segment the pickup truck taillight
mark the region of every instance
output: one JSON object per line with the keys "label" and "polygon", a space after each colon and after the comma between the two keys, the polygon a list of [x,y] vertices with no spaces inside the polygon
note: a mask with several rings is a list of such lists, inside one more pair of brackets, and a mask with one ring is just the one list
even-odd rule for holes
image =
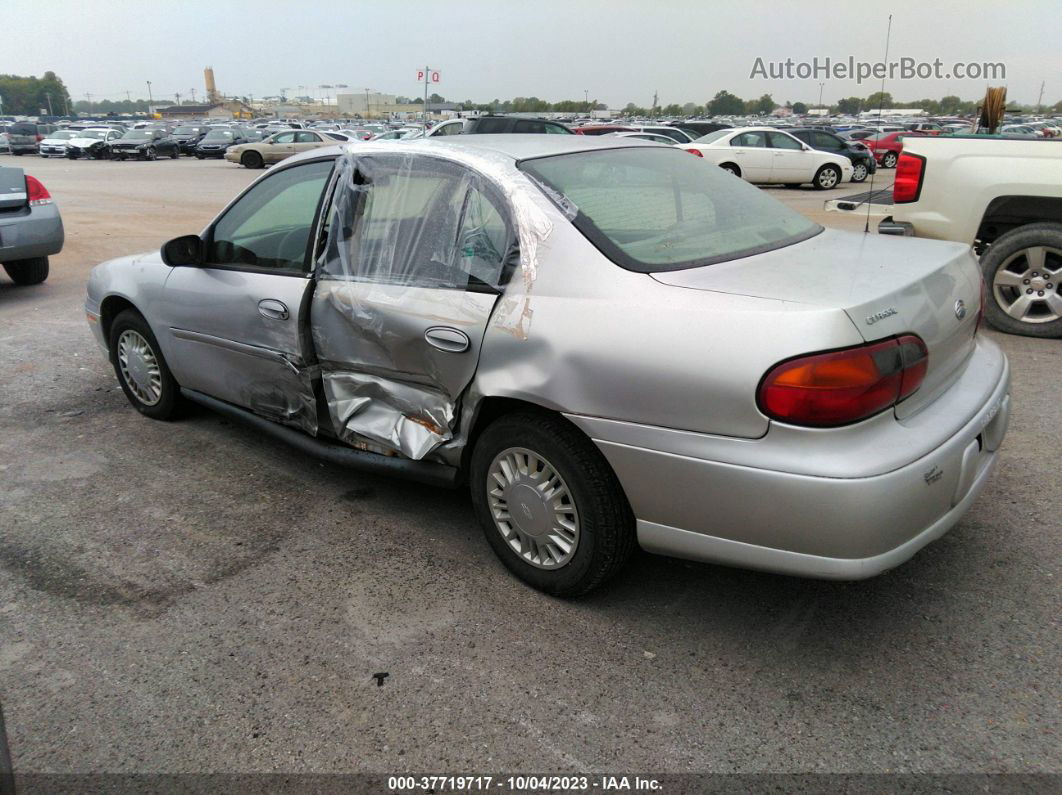
{"label": "pickup truck taillight", "polygon": [[770,418],[790,424],[815,427],[835,427],[854,423],[882,412],[908,397],[919,388],[927,373],[928,351],[921,338],[908,334],[897,338],[841,350],[798,357],[778,364],[765,375],[758,389],[757,400],[760,410]]}
{"label": "pickup truck taillight", "polygon": [[902,152],[898,161],[894,185],[893,196],[894,203],[910,203],[918,200],[923,182],[925,169],[925,158],[918,155]]}

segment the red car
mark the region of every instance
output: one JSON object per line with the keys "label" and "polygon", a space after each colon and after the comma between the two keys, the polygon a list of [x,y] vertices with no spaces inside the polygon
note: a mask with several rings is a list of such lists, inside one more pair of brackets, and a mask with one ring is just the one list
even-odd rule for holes
{"label": "red car", "polygon": [[903,148],[903,138],[908,137],[925,137],[925,132],[899,131],[895,132],[883,133],[866,138],[861,141],[873,154],[878,164],[884,168],[895,168]]}

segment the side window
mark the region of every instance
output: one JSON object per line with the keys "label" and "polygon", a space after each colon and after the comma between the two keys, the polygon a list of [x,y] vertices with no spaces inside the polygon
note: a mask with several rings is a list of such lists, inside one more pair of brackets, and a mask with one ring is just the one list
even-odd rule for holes
{"label": "side window", "polygon": [[289,144],[295,141],[295,132],[287,132],[279,135],[274,139],[274,143],[283,144]]}
{"label": "side window", "polygon": [[840,151],[843,147],[839,139],[827,133],[818,132],[814,134],[813,139],[814,145],[818,148],[830,151]]}
{"label": "side window", "polygon": [[290,272],[306,271],[306,251],[316,211],[333,164],[328,160],[287,168],[259,182],[233,205],[217,223],[212,232],[206,260],[208,265],[240,266]]}
{"label": "side window", "polygon": [[476,122],[476,126],[475,130],[477,134],[486,134],[503,133],[508,122],[504,119],[487,118]]}
{"label": "side window", "polygon": [[321,141],[315,133],[309,132],[297,132],[295,142],[298,143],[317,143]]}
{"label": "side window", "polygon": [[767,133],[770,148],[793,150],[799,150],[803,147],[800,142],[785,134],[776,132]]}
{"label": "side window", "polygon": [[754,147],[761,148],[766,146],[765,135],[761,132],[746,132],[734,137],[731,141],[730,145],[736,147]]}
{"label": "side window", "polygon": [[548,123],[544,126],[546,127],[545,132],[548,134],[571,134],[569,130],[562,126],[557,124],[548,124]]}
{"label": "side window", "polygon": [[442,126],[437,134],[440,136],[459,135],[463,130],[463,123],[450,123]]}
{"label": "side window", "polygon": [[497,205],[479,188],[471,187],[467,193],[458,244],[458,267],[478,281],[493,286],[499,286],[503,283],[505,260],[510,247],[511,236],[509,228]]}
{"label": "side window", "polygon": [[541,121],[519,120],[514,124],[513,133],[533,133],[538,134],[545,133],[545,126]]}

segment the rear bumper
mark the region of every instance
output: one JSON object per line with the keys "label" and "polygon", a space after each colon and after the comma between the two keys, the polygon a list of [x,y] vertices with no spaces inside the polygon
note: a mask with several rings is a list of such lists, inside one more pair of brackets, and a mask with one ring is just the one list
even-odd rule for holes
{"label": "rear bumper", "polygon": [[30,207],[28,214],[20,214],[16,217],[4,218],[0,216],[0,262],[9,262],[38,257],[50,256],[59,253],[64,245],[65,235],[60,213],[55,204]]}
{"label": "rear bumper", "polygon": [[888,216],[880,221],[878,225],[878,233],[883,235],[902,236],[915,236],[915,231],[913,225],[907,222],[898,222],[893,220],[892,216]]}
{"label": "rear bumper", "polygon": [[959,521],[988,481],[1007,425],[1009,410],[1009,367],[995,344],[982,338],[963,375],[945,394],[908,420],[898,421],[890,414],[838,432],[773,427],[762,440],[733,440],[571,416],[571,420],[589,433],[615,470],[636,515],[639,544],[649,551],[670,556],[811,577],[842,579],[865,579],[902,563]]}

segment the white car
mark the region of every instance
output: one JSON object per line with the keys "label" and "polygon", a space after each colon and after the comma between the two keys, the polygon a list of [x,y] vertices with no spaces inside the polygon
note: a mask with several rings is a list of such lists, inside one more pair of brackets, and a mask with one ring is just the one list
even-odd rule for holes
{"label": "white car", "polygon": [[826,190],[851,180],[853,172],[851,161],[847,157],[813,149],[786,132],[766,127],[748,127],[711,132],[691,143],[677,145],[694,155],[699,156],[752,183],[778,183],[795,186],[810,183],[817,189]]}
{"label": "white car", "polygon": [[48,135],[39,142],[38,147],[38,152],[41,157],[65,157],[67,149],[68,142],[79,135],[80,131],[68,130],[56,130]]}

